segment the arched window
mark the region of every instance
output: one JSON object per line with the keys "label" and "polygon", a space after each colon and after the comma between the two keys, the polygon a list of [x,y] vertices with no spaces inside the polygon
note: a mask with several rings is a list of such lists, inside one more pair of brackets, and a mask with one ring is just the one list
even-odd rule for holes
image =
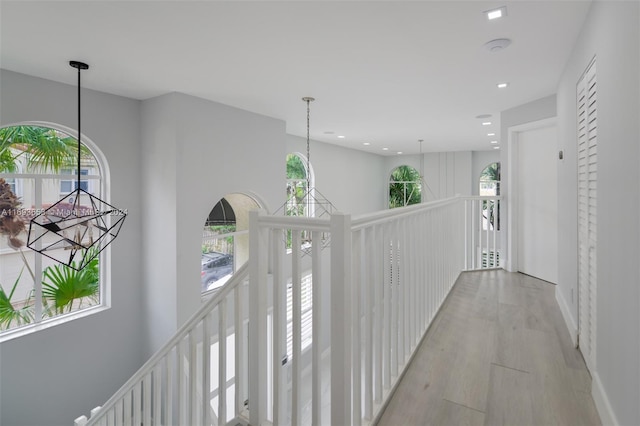
{"label": "arched window", "polygon": [[[39,329],[41,324],[48,324],[68,320],[68,316],[80,317],[95,311],[95,307],[105,306],[108,285],[105,281],[106,256],[101,254],[80,271],[76,271],[28,249],[26,245],[29,221],[43,210],[58,202],[77,187],[77,140],[60,129],[35,125],[19,125],[0,128],[0,341]],[[108,199],[105,177],[106,163],[95,146],[84,137],[81,149],[81,187],[91,194],[102,199]],[[47,239],[43,238],[42,245],[47,244]]]}
{"label": "arched window", "polygon": [[401,165],[392,171],[389,183],[389,208],[403,207],[421,202],[421,195],[422,187],[420,174],[415,168],[405,165]]}
{"label": "arched window", "polygon": [[488,165],[481,173],[479,180],[479,196],[500,196],[500,162],[495,162]]}
{"label": "arched window", "polygon": [[[501,175],[500,166],[500,162],[495,162],[488,165],[481,173],[479,180],[479,196],[491,196],[495,197],[500,195],[500,179]],[[483,230],[490,229],[500,230],[500,211],[499,202],[487,200],[482,202],[483,214]]]}
{"label": "arched window", "polygon": [[204,225],[202,243],[201,280],[201,292],[209,292],[219,289],[233,274],[239,268],[249,259],[249,245],[248,232],[250,211],[261,207],[260,203],[250,196],[239,193],[228,194],[216,203],[207,218]]}
{"label": "arched window", "polygon": [[313,175],[313,170],[308,170],[306,158],[298,153],[287,154],[286,161],[286,184],[287,198],[285,215],[294,216],[314,216],[313,203],[309,201],[313,199],[313,194],[309,194],[309,188],[314,188]]}

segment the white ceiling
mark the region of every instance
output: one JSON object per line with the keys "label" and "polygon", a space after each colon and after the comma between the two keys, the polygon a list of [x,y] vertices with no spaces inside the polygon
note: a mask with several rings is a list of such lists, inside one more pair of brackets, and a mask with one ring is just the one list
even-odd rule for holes
{"label": "white ceiling", "polygon": [[[75,85],[77,72],[68,66],[68,60],[80,60],[91,65],[83,74],[83,87],[143,100],[175,90],[287,121],[287,133],[306,137],[306,106],[300,98],[311,95],[317,99],[311,105],[311,138],[380,154],[419,152],[418,139],[424,139],[423,151],[491,150],[487,133],[493,130],[499,138],[499,112],[555,93],[556,85],[590,6],[590,1],[252,1],[23,1],[0,1],[0,67],[14,71]],[[483,48],[484,42],[504,36],[513,40],[511,47],[493,54]],[[509,16],[495,21],[487,21],[482,11],[505,5]],[[492,126],[482,126],[476,115],[492,114]],[[509,81],[508,89],[497,89],[496,82]]]}

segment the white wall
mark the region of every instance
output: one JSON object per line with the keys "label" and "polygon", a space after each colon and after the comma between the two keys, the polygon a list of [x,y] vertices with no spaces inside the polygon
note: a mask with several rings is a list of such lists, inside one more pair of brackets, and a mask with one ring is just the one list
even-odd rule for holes
{"label": "white wall", "polygon": [[[112,269],[111,280],[112,309],[0,344],[0,425],[71,425],[74,419],[110,396],[143,363],[144,335],[140,310],[142,303],[141,243],[142,239],[141,220],[142,216],[139,135],[139,102],[98,92],[83,90],[83,134],[93,141],[105,155],[111,169],[111,201],[113,205],[128,209],[129,214],[119,236],[111,246]],[[75,73],[69,68],[70,85],[61,84],[0,69],[0,126],[29,121],[43,121],[77,129]],[[85,79],[90,78],[90,70],[83,74]]]}
{"label": "white wall", "polygon": [[558,166],[559,186],[559,291],[570,306],[571,319],[577,324],[577,302],[571,302],[571,291],[576,291],[577,279],[577,201],[576,108],[575,103],[576,83],[595,54],[597,61],[598,107],[598,145],[597,316],[597,357],[594,377],[594,396],[603,421],[629,425],[640,424],[640,274],[638,267],[640,254],[639,192],[640,88],[640,10],[638,2],[594,2],[571,58],[568,62],[558,87],[558,115],[559,149],[564,150],[565,156]]}
{"label": "white wall", "polygon": [[556,116],[556,95],[545,97],[501,112],[501,133],[500,148],[501,173],[502,177],[501,192],[506,195],[509,182],[507,181],[508,171],[510,166],[508,160],[508,136],[510,127],[551,118]]}
{"label": "white wall", "polygon": [[[473,190],[472,165],[472,152],[468,151],[454,152],[428,153],[422,154],[424,158],[424,177],[427,187],[422,190],[423,201],[430,201],[447,198],[457,195],[471,195]],[[420,171],[420,155],[413,155],[391,156],[385,157],[385,175],[384,187],[387,192],[391,172],[400,165],[408,165]],[[387,207],[386,201],[388,196],[385,191],[385,207]]]}
{"label": "white wall", "polygon": [[143,101],[141,111],[141,138],[142,150],[145,154],[141,159],[141,171],[144,190],[142,196],[146,214],[143,224],[143,263],[144,277],[143,284],[144,319],[146,331],[145,356],[150,354],[168,339],[178,324],[176,302],[178,296],[176,284],[177,279],[176,260],[178,247],[176,230],[177,212],[176,190],[177,186],[176,165],[177,111],[171,94]]}
{"label": "white wall", "polygon": [[[378,155],[310,140],[310,149],[311,165],[315,175],[315,187],[335,206],[337,210],[354,216],[384,209],[386,205],[386,195],[385,191],[387,179],[384,164],[384,157]],[[287,149],[286,154],[297,152],[303,154],[306,158],[306,138],[287,135]],[[281,176],[283,183],[286,176],[285,156],[282,160]],[[284,186],[282,192],[284,194]]]}
{"label": "white wall", "polygon": [[225,195],[232,192],[245,193],[255,196],[271,210],[285,202],[285,122],[183,94],[173,93],[143,102],[143,137],[146,154],[143,171],[145,184],[149,191],[146,197],[146,207],[151,217],[144,240],[145,275],[153,278],[145,281],[145,290],[148,313],[147,326],[151,333],[147,356],[151,355],[163,343],[194,313],[201,303],[200,261],[203,224],[213,206]]}

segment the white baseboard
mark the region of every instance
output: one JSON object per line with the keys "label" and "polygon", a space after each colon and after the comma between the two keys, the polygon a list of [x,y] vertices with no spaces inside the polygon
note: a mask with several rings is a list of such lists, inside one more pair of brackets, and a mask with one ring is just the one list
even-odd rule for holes
{"label": "white baseboard", "polygon": [[573,345],[577,347],[577,326],[572,315],[568,304],[561,291],[559,291],[557,285],[556,287],[555,295],[559,306],[566,325],[570,334],[572,341]]}
{"label": "white baseboard", "polygon": [[[609,400],[603,387],[597,371],[590,371],[592,378],[592,387],[591,394],[595,404],[603,426],[615,426],[619,425]],[[556,298],[565,322],[570,333],[573,344],[577,346],[577,327],[568,304],[562,293],[556,288]]]}
{"label": "white baseboard", "polygon": [[603,387],[597,372],[592,372],[592,395],[603,426],[616,426],[620,424],[617,420],[608,398]]}

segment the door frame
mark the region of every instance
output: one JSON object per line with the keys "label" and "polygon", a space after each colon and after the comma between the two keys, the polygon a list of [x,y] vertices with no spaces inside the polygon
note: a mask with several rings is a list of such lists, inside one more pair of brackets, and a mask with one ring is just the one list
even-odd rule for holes
{"label": "door frame", "polygon": [[507,229],[508,229],[506,245],[507,252],[505,269],[510,272],[518,272],[519,268],[518,253],[519,234],[518,211],[518,189],[519,185],[516,167],[519,153],[518,146],[519,133],[532,130],[555,126],[557,125],[557,116],[508,127],[507,158],[508,163],[507,172]]}

